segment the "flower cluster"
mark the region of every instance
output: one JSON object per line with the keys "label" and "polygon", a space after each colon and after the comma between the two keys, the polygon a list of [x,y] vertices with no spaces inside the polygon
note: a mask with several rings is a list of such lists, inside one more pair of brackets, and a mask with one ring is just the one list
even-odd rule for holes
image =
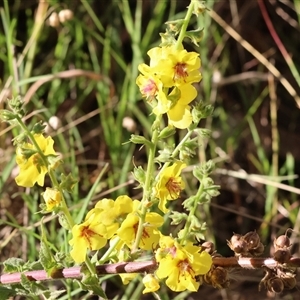
{"label": "flower cluster", "polygon": [[177,128],[184,129],[189,127],[192,122],[192,117],[189,104],[196,98],[197,92],[195,88],[192,84],[200,81],[202,77],[200,71],[201,62],[198,53],[194,52],[188,52],[181,46],[168,46],[156,47],[148,51],[150,62],[149,66],[143,63],[139,67],[140,74],[136,81],[142,94],[153,108],[153,114],[160,115],[167,113],[169,124]]}
{"label": "flower cluster", "polygon": [[[76,263],[80,263],[84,261],[88,250],[98,250],[102,248],[106,245],[108,239],[113,239],[116,235],[121,241],[121,246],[125,246],[132,250],[132,248],[136,238],[137,229],[139,224],[139,213],[140,201],[132,199],[125,195],[118,197],[115,201],[111,199],[105,199],[98,201],[95,207],[87,215],[84,222],[73,227],[72,232],[73,237],[70,241],[70,244],[73,248],[70,254]],[[145,222],[141,239],[139,244],[139,248],[145,250],[150,250],[158,244],[160,236],[158,229],[163,223],[163,217],[154,212],[147,212],[145,218]]]}
{"label": "flower cluster", "polygon": [[166,283],[170,289],[177,292],[186,290],[197,291],[200,285],[200,281],[197,281],[197,276],[205,274],[210,270],[212,263],[212,258],[207,252],[203,251],[201,253],[201,248],[192,244],[191,242],[188,242],[183,246],[169,236],[162,236],[159,243],[159,247],[156,253],[156,259],[159,264],[158,270],[156,272],[156,276],[160,279],[167,278]]}
{"label": "flower cluster", "polygon": [[52,165],[46,160],[43,158],[51,155],[57,155],[53,148],[54,140],[50,137],[45,138],[42,134],[34,134],[33,136],[42,153],[44,157],[42,157],[36,148],[32,143],[24,143],[17,147],[16,154],[16,161],[20,169],[19,175],[15,178],[16,182],[19,186],[28,187],[32,187],[36,183],[41,186],[45,185],[44,184],[44,179],[47,172],[48,174],[48,168],[54,168],[54,164]]}

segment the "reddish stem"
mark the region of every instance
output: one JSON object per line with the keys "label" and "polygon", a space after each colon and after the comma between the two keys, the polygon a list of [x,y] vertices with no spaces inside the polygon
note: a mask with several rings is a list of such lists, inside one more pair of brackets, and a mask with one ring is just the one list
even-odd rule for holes
{"label": "reddish stem", "polygon": [[[30,281],[43,281],[56,279],[75,278],[80,279],[82,276],[81,271],[81,267],[73,267],[69,268],[57,269],[49,277],[46,272],[47,271],[41,270],[31,271],[20,273],[20,272],[8,274],[4,274],[0,276],[0,284],[10,284],[19,283],[21,279],[21,274],[24,274]],[[112,264],[107,264],[96,266],[97,275],[129,273],[153,273],[157,268],[157,264],[153,259],[152,261],[136,262],[124,262]],[[228,257],[216,257],[212,259],[214,265],[226,268],[233,268],[256,269],[262,268],[264,266],[271,269],[275,268],[278,264],[273,258],[250,258],[242,257],[244,258]],[[287,265],[290,267],[300,267],[300,258],[291,258]]]}

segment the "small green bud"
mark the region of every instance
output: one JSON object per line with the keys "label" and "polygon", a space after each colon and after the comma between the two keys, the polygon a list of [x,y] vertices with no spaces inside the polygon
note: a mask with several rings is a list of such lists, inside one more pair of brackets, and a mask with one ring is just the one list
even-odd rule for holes
{"label": "small green bud", "polygon": [[203,14],[206,10],[208,10],[205,4],[205,1],[194,1],[194,10],[193,12],[198,18],[199,14]]}
{"label": "small green bud", "polygon": [[168,30],[164,33],[160,33],[161,38],[162,42],[159,46],[161,47],[165,47],[172,46],[176,44],[175,34],[172,32]]}
{"label": "small green bud", "polygon": [[189,139],[184,143],[182,145],[179,151],[179,156],[180,160],[185,160],[188,158],[192,157],[196,154],[196,150],[198,147],[198,138],[192,138],[194,139]]}
{"label": "small green bud", "polygon": [[210,160],[202,164],[199,165],[201,166],[196,166],[193,171],[193,175],[200,181],[204,178],[206,177],[214,170],[215,166],[212,160]]}
{"label": "small green bud", "polygon": [[213,113],[214,107],[211,105],[205,105],[202,100],[194,106],[192,110],[192,114],[193,122],[197,124],[201,121],[200,120],[208,117],[212,115]]}
{"label": "small green bud", "polygon": [[143,144],[148,146],[152,146],[152,143],[144,137],[139,135],[136,135],[132,134],[130,140],[132,142],[135,144]]}
{"label": "small green bud", "polygon": [[172,158],[172,154],[174,149],[174,147],[172,147],[165,145],[164,149],[162,150],[158,150],[159,154],[156,158],[155,161],[157,161],[163,163],[169,162],[173,160]]}
{"label": "small green bud", "polygon": [[11,121],[15,119],[16,117],[16,115],[12,112],[8,110],[4,109],[2,110],[0,110],[0,119],[2,119],[4,121]]}
{"label": "small green bud", "polygon": [[61,176],[61,180],[60,187],[61,189],[70,193],[72,193],[73,189],[75,185],[75,184],[79,181],[73,178],[72,174],[68,174],[66,177],[66,175],[62,173]]}
{"label": "small green bud", "polygon": [[161,139],[167,138],[175,134],[176,132],[175,128],[174,127],[174,126],[169,125],[163,129],[159,134],[158,138]]}
{"label": "small green bud", "polygon": [[185,34],[185,37],[189,38],[193,44],[199,47],[199,45],[198,43],[202,40],[204,35],[203,28],[202,29],[198,28],[199,29],[187,31]]}
{"label": "small green bud", "polygon": [[205,138],[210,138],[211,136],[212,131],[208,129],[202,128],[198,128],[194,130],[200,137]]}
{"label": "small green bud", "polygon": [[33,149],[23,148],[21,146],[21,153],[23,157],[27,160],[33,155],[39,152],[37,152],[37,151]]}
{"label": "small green bud", "polygon": [[133,171],[133,175],[136,180],[140,183],[140,187],[143,187],[145,182],[146,174],[144,170],[140,165],[139,167],[135,167]]}
{"label": "small green bud", "polygon": [[63,213],[60,213],[58,214],[59,218],[59,222],[61,226],[67,230],[71,230],[70,226],[69,225],[68,221],[66,217]]}
{"label": "small green bud", "polygon": [[186,221],[188,217],[186,213],[180,213],[176,211],[172,211],[170,216],[168,217],[172,219],[172,220],[171,224],[173,225],[177,225],[183,222],[184,221]]}
{"label": "small green bud", "polygon": [[184,19],[177,19],[179,20],[169,21],[165,22],[166,26],[167,24],[167,29],[169,32],[173,32],[176,35],[180,32],[181,28],[184,23]]}
{"label": "small green bud", "polygon": [[33,134],[42,134],[44,132],[46,125],[42,124],[42,121],[40,121],[34,125],[32,131]]}

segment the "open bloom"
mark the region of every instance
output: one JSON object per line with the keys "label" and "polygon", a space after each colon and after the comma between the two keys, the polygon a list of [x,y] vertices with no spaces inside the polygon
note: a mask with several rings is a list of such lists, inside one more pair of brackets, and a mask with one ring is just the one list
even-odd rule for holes
{"label": "open bloom", "polygon": [[199,82],[202,78],[200,71],[201,62],[198,53],[194,52],[188,52],[182,48],[178,49],[173,46],[168,47],[157,47],[153,48],[148,51],[148,55],[150,56],[150,66],[162,82],[165,87],[178,86],[184,84],[190,83]]}
{"label": "open bloom", "polygon": [[[55,168],[49,162],[48,166],[36,150],[33,144],[29,143],[23,143],[21,147],[17,147],[16,152],[16,161],[20,169],[19,175],[15,178],[16,182],[19,186],[27,187],[31,187],[37,182],[39,186],[44,186],[44,178],[49,168]],[[45,156],[52,155],[56,155],[56,154],[53,148],[54,141],[50,136],[46,138],[41,134],[34,134],[34,137],[41,150]],[[30,156],[26,158],[24,150],[27,152],[31,151],[32,152]]]}
{"label": "open bloom", "polygon": [[71,257],[73,258],[76,263],[81,263],[86,259],[87,250],[98,250],[104,247],[107,241],[106,236],[106,227],[101,223],[99,221],[97,214],[93,213],[83,223],[76,225],[72,228],[72,232],[73,238],[68,242],[73,247],[70,253]]}
{"label": "open bloom", "polygon": [[167,96],[162,90],[157,95],[157,103],[156,107],[154,107],[153,111],[156,115],[161,114],[167,113],[169,124],[177,128],[184,129],[189,127],[192,122],[192,116],[190,112],[190,107],[188,104],[196,98],[197,92],[195,88],[190,84],[185,84],[173,89],[171,93]]}
{"label": "open bloom", "polygon": [[[158,228],[162,225],[164,220],[163,217],[156,213],[152,212],[146,214],[145,220],[145,224],[143,224],[143,230],[141,239],[139,245],[140,248],[146,250],[150,250],[154,248],[158,243],[160,236]],[[129,213],[118,230],[117,233],[121,240],[125,242],[130,249],[134,244],[137,232],[138,231],[139,219],[137,212]]]}
{"label": "open bloom", "polygon": [[156,272],[157,277],[161,279],[166,278],[166,285],[172,290],[177,292],[186,290],[197,291],[200,284],[196,279],[197,276],[206,274],[210,270],[212,263],[212,258],[206,251],[200,252],[201,248],[194,246],[191,242],[187,242],[186,246],[182,246],[171,238],[162,236],[160,242],[160,247],[156,255],[156,258],[159,263],[159,266]]}
{"label": "open bloom", "polygon": [[105,225],[107,232],[106,236],[109,240],[116,232],[119,229],[120,225],[127,215],[133,211],[134,207],[139,205],[141,203],[137,200],[133,200],[129,197],[125,195],[120,195],[115,201],[111,199],[103,199],[97,202],[94,209],[93,209],[87,214],[86,219],[93,214],[97,214],[98,221]]}
{"label": "open bloom", "polygon": [[172,166],[168,167],[164,170],[163,170],[158,179],[157,183],[155,187],[156,192],[156,196],[159,200],[159,204],[158,206],[161,211],[165,213],[169,211],[166,207],[167,200],[175,200],[179,198],[180,192],[184,189],[185,185],[180,175],[183,168],[185,168],[186,164],[180,161],[176,161]]}

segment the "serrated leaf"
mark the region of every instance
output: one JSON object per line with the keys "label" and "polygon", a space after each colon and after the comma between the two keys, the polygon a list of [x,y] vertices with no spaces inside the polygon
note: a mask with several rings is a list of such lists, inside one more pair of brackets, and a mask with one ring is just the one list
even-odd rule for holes
{"label": "serrated leaf", "polygon": [[19,272],[23,271],[23,266],[25,265],[25,261],[19,258],[13,258],[15,257],[11,258],[10,258],[3,262],[4,268],[4,272],[6,273],[10,273]]}

